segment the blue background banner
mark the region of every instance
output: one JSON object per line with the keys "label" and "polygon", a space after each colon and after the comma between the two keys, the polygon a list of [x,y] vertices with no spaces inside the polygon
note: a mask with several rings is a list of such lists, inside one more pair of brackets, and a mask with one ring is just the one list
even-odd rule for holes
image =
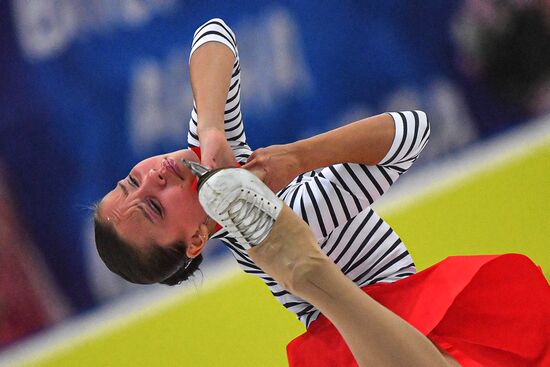
{"label": "blue background banner", "polygon": [[298,2],[135,0],[130,1],[80,0],[14,0],[0,4],[0,159],[5,163],[7,176],[22,221],[70,306],[78,312],[139,286],[128,286],[106,270],[95,253],[90,208],[139,160],[150,155],[186,147],[187,127],[193,102],[188,77],[188,57],[194,29],[212,17],[221,17],[235,30],[241,58],[243,115],[251,148],[293,141],[372,114],[401,109],[424,109],[431,118],[433,129],[430,145],[421,160],[427,162],[526,119],[527,113],[497,99],[482,82],[468,77],[459,69],[460,60],[455,33],[461,14],[462,1],[446,0],[368,2],[364,1]]}

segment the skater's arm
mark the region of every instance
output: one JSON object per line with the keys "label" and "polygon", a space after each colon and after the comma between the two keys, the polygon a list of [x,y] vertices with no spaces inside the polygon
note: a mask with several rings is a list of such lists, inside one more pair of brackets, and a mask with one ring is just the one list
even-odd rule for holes
{"label": "skater's arm", "polygon": [[422,110],[386,113],[363,119],[319,135],[293,143],[292,147],[296,152],[296,156],[300,158],[301,168],[307,171],[340,163],[354,163],[372,166],[377,165],[385,166],[394,165],[399,165],[404,162],[414,160],[423,149],[428,140],[430,129],[427,115]]}
{"label": "skater's arm", "polygon": [[388,151],[395,135],[395,129],[392,117],[388,114],[382,114],[354,122],[336,129],[290,144],[292,150],[299,161],[301,170],[308,171],[340,163],[354,163],[370,165],[378,164]]}
{"label": "skater's arm", "polygon": [[234,155],[226,139],[224,128],[224,111],[232,74],[235,57],[234,50],[224,43],[218,42],[207,42],[192,51],[190,62],[190,77],[198,119],[197,131],[201,148],[201,163],[213,168],[228,166],[235,166],[236,162]]}
{"label": "skater's arm", "polygon": [[[392,184],[398,176],[409,168],[425,145],[429,137],[429,124],[425,113],[421,111],[408,111],[403,113],[388,113],[366,118],[316,136],[285,145],[277,145],[257,150],[251,156],[248,162],[244,167],[258,174],[272,190],[277,191],[286,185],[295,177],[301,173],[342,163],[354,163],[368,167],[378,165],[383,166],[386,173],[391,177]],[[369,196],[373,197],[383,194],[379,192]]]}

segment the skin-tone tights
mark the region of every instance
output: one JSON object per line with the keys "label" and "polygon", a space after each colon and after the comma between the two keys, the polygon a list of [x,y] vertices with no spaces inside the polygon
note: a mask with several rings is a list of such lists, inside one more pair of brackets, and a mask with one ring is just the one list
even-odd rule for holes
{"label": "skin-tone tights", "polygon": [[296,215],[289,207],[285,205],[267,238],[259,245],[248,250],[251,259],[264,271],[291,292],[307,301],[319,309],[337,328],[352,352],[359,366],[399,367],[452,366],[460,366],[453,358],[439,351],[430,340],[409,324],[368,296],[339,270],[332,260],[322,252],[307,224]]}

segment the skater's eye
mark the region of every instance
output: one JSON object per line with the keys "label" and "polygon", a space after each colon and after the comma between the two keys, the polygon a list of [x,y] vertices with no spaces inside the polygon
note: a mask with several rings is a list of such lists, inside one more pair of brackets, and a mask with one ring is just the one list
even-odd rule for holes
{"label": "skater's eye", "polygon": [[132,186],[136,188],[140,187],[139,186],[139,182],[131,175],[128,176],[128,181],[130,184]]}
{"label": "skater's eye", "polygon": [[149,201],[149,205],[153,210],[155,213],[162,217],[162,208],[158,202],[157,200],[151,199]]}

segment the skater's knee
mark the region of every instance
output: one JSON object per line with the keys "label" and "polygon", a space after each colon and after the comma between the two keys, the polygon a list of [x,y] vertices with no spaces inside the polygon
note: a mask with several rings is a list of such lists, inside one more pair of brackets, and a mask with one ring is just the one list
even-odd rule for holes
{"label": "skater's knee", "polygon": [[294,263],[289,270],[286,288],[293,293],[300,293],[310,287],[315,283],[315,280],[319,278],[330,264],[328,263],[329,259],[325,256],[318,256],[314,255],[305,256]]}

